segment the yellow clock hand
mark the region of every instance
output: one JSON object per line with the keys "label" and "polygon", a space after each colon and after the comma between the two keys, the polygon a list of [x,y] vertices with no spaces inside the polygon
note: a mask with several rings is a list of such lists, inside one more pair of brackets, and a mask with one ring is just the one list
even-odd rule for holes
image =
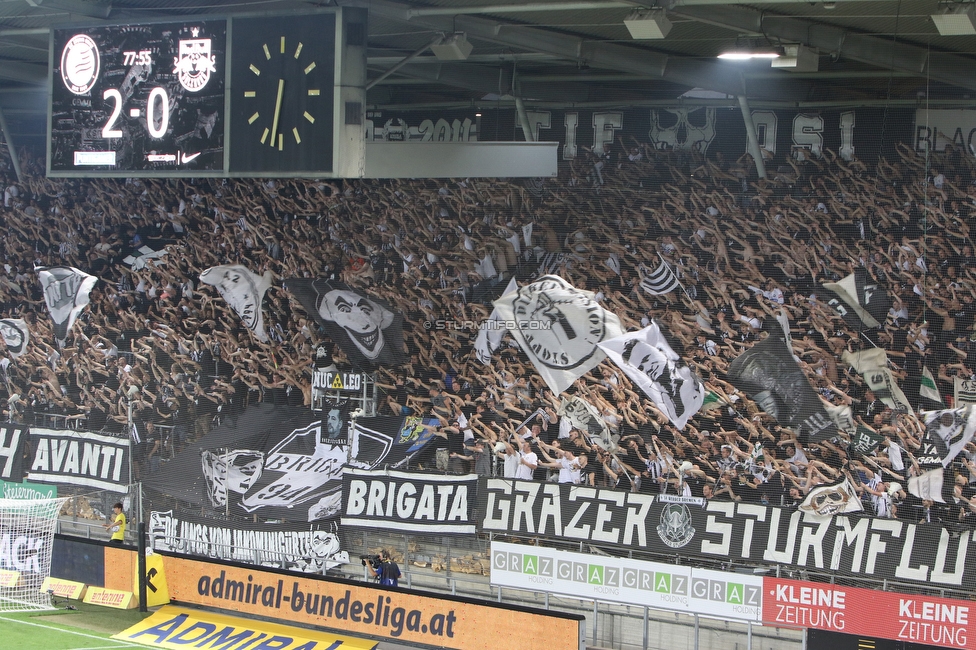
{"label": "yellow clock hand", "polygon": [[281,105],[283,93],[284,79],[279,79],[275,109],[271,134],[271,146],[274,147],[276,142],[276,138]]}

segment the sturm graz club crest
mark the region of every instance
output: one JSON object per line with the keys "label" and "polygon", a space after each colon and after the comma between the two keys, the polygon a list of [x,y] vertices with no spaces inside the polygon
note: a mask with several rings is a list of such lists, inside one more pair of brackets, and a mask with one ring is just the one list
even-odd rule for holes
{"label": "sturm graz club crest", "polygon": [[81,95],[88,93],[98,80],[100,68],[100,57],[98,47],[92,38],[85,34],[77,34],[70,39],[63,48],[61,59],[61,74],[64,85],[72,94]]}
{"label": "sturm graz club crest", "polygon": [[193,27],[191,31],[193,38],[179,41],[179,56],[174,58],[174,74],[178,74],[178,79],[183,88],[190,92],[198,92],[206,86],[212,73],[216,71],[215,61],[216,57],[211,53],[212,39],[208,38],[198,38],[200,31],[198,27]]}
{"label": "sturm graz club crest", "polygon": [[682,548],[692,540],[696,531],[692,524],[692,516],[688,507],[683,504],[672,503],[665,506],[661,514],[660,522],[656,530],[661,540],[668,546],[672,548]]}

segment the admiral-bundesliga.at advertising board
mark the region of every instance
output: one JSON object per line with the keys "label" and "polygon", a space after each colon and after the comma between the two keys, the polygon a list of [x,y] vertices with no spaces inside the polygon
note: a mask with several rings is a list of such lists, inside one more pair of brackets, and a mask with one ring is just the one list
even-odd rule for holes
{"label": "admiral-bundesliga.at advertising board", "polygon": [[524,650],[584,649],[583,616],[520,606],[510,606],[478,600],[401,588],[391,589],[367,583],[292,573],[218,561],[205,561],[164,554],[164,567],[171,599],[180,603],[321,628],[339,629],[348,634],[362,635],[406,645],[412,644],[461,650],[493,650],[497,648],[518,648]]}
{"label": "admiral-bundesliga.at advertising board", "polygon": [[778,565],[833,573],[847,577],[866,577],[933,586],[972,589],[976,586],[976,547],[968,530],[953,538],[942,526],[846,514],[830,517],[783,508],[732,502],[709,502],[666,495],[652,495],[615,490],[486,477],[479,486],[479,531],[490,533],[543,538],[646,551],[671,556],[678,555],[743,565]]}

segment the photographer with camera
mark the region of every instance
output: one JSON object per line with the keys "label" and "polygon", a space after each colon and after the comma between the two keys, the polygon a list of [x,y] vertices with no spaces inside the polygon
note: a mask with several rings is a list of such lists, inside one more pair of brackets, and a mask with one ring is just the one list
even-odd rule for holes
{"label": "photographer with camera", "polygon": [[378,580],[381,585],[384,585],[397,587],[399,578],[401,574],[399,567],[391,558],[389,554],[386,550],[381,550],[378,556],[367,556],[362,559],[363,565],[367,567],[371,575]]}

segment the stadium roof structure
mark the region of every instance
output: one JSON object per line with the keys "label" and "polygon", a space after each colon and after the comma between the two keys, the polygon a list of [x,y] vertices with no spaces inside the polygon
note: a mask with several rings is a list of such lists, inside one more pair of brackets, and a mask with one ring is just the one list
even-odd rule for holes
{"label": "stadium roof structure", "polygon": [[[976,5],[930,0],[836,0],[809,2],[704,0],[429,0],[425,2],[371,0],[0,0],[0,105],[12,140],[43,142],[47,105],[48,36],[52,26],[74,23],[132,23],[195,16],[312,10],[326,6],[353,6],[369,8],[367,108],[394,110],[511,105],[518,99],[536,106],[565,107],[664,106],[684,102],[727,102],[731,107],[741,95],[754,105],[814,107],[933,103],[967,107],[976,95]],[[793,67],[772,67],[769,60],[728,61],[715,58],[724,51],[760,48],[795,54],[800,45],[803,55]],[[453,46],[434,54],[439,42],[460,32],[471,48]],[[956,29],[938,28],[935,18],[945,14]],[[632,33],[666,36],[662,38],[633,38]],[[950,30],[971,35],[941,35]]]}

